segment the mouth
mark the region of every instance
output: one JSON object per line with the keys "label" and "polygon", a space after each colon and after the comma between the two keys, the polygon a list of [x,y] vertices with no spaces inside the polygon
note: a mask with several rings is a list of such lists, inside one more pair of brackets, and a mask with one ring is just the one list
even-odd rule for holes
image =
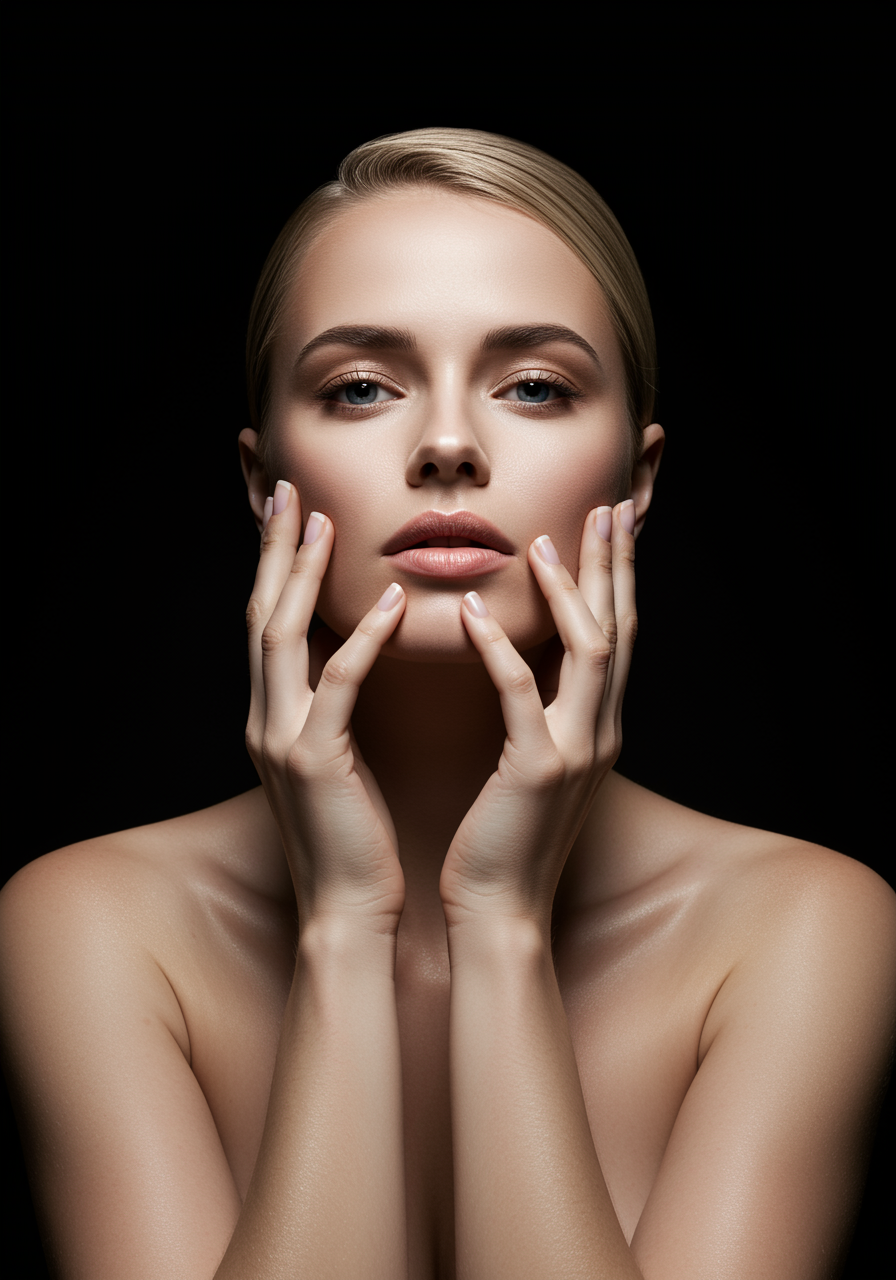
{"label": "mouth", "polygon": [[510,562],[514,554],[514,546],[493,524],[471,512],[463,511],[448,513],[428,511],[405,524],[390,538],[383,550],[396,568],[424,576],[464,578],[491,572]]}

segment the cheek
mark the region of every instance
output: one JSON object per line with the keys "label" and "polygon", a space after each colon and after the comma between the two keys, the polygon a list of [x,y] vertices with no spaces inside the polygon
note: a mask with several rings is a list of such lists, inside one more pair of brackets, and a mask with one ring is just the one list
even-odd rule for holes
{"label": "cheek", "polygon": [[312,511],[321,511],[332,520],[335,532],[334,546],[315,610],[338,635],[347,638],[390,583],[375,581],[372,572],[384,533],[376,523],[375,514],[383,508],[385,477],[375,461],[358,459],[357,450],[328,440],[325,448],[315,449],[312,444],[282,446],[272,453],[279,474],[296,485],[301,503],[303,525]]}
{"label": "cheek", "polygon": [[556,449],[544,454],[537,467],[519,473],[516,487],[520,510],[527,512],[531,535],[529,541],[546,532],[551,536],[562,562],[573,575],[577,576],[580,546],[585,518],[593,508],[603,505],[613,506],[628,496],[631,480],[632,456],[630,440],[617,432],[606,437],[604,443],[598,446],[594,437],[580,442],[580,448],[570,447],[568,440],[562,452]]}

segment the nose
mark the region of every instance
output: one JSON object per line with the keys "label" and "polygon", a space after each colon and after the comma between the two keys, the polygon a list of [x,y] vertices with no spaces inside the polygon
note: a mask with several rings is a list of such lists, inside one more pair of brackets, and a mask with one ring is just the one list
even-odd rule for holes
{"label": "nose", "polygon": [[487,485],[490,478],[490,465],[487,455],[479,442],[467,417],[455,406],[452,410],[429,412],[427,424],[417,444],[410,453],[406,473],[407,482],[414,488],[425,484],[450,485],[466,480],[477,486]]}

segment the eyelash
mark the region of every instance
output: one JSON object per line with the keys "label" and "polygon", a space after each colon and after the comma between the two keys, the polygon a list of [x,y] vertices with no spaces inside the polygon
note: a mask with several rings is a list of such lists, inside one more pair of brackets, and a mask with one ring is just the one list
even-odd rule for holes
{"label": "eyelash", "polygon": [[[563,401],[575,401],[583,395],[558,375],[539,370],[525,370],[515,374],[497,389],[495,394],[501,395],[524,383],[534,383],[548,385],[558,393],[558,399],[541,403],[514,402],[529,412],[545,412]],[[343,412],[367,412],[385,402],[376,402],[372,405],[352,405],[336,401],[335,395],[344,387],[363,382],[375,384],[397,395],[401,394],[380,375],[356,369],[337,376],[316,394],[315,399],[336,406]]]}

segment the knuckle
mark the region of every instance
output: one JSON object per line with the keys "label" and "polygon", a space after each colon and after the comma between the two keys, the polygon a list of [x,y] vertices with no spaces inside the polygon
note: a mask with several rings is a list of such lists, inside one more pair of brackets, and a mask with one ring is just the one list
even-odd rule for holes
{"label": "knuckle", "polygon": [[290,575],[300,578],[309,577],[314,577],[313,569],[305,557],[297,552],[290,569]]}
{"label": "knuckle", "polygon": [[609,665],[615,636],[611,638],[605,634],[589,637],[583,647],[583,656],[589,668],[599,672],[605,669]]}
{"label": "knuckle", "polygon": [[275,742],[269,733],[265,732],[261,737],[258,755],[263,765],[267,769],[273,769],[279,766],[281,758],[281,753],[279,749],[279,743]]}
{"label": "knuckle", "polygon": [[265,602],[259,597],[253,594],[249,600],[246,611],[246,619],[247,627],[250,633],[256,630],[259,625],[264,623],[266,614],[266,609]]}
{"label": "knuckle", "polygon": [[245,733],[245,742],[248,753],[253,761],[261,760],[261,745],[260,736],[254,724],[248,723]]}
{"label": "knuckle", "polygon": [[605,638],[611,649],[616,647],[618,639],[618,630],[615,616],[600,622],[600,626]]}
{"label": "knuckle", "polygon": [[620,622],[620,634],[630,647],[633,645],[637,637],[638,629],[638,617],[636,612],[633,610],[624,615]]}
{"label": "knuckle", "polygon": [[510,691],[522,695],[527,695],[533,692],[537,686],[531,669],[526,665],[519,667],[512,668],[508,671],[506,679],[507,686]]}
{"label": "knuckle", "polygon": [[319,683],[337,689],[342,688],[351,682],[351,675],[349,665],[346,660],[337,654],[330,658],[324,667],[320,679]]}
{"label": "knuckle", "polygon": [[261,647],[263,655],[271,655],[277,652],[283,645],[285,638],[283,628],[279,625],[268,622],[262,633],[261,642]]}

